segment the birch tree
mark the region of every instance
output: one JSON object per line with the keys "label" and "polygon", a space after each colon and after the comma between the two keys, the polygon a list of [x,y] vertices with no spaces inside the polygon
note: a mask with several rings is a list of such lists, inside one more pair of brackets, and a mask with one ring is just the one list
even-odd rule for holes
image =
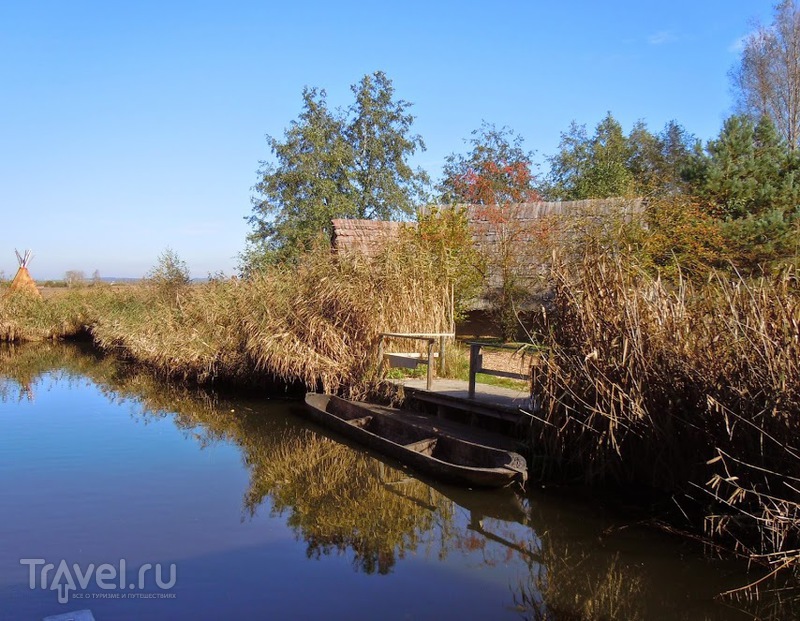
{"label": "birch tree", "polygon": [[756,120],[764,115],[770,119],[791,150],[796,150],[800,142],[800,10],[794,0],[785,0],[775,7],[774,20],[770,26],[760,26],[745,39],[740,62],[730,73],[739,111],[752,117]]}

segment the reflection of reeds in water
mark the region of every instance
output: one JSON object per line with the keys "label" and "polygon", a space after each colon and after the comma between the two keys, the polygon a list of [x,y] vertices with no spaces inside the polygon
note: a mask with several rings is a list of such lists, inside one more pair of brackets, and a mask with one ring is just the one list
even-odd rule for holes
{"label": "reflection of reeds in water", "polygon": [[406,551],[436,544],[440,551],[446,548],[453,530],[453,502],[423,483],[360,452],[309,431],[293,427],[276,429],[269,416],[239,408],[233,413],[231,405],[209,393],[168,383],[134,365],[128,365],[113,358],[99,358],[74,345],[53,343],[41,343],[0,350],[3,375],[14,378],[15,382],[32,384],[41,374],[55,371],[70,376],[88,377],[114,402],[130,401],[136,404],[135,416],[144,418],[169,416],[195,440],[205,445],[224,439],[240,446],[251,475],[251,484],[244,499],[245,510],[252,516],[268,496],[276,514],[288,513],[288,523],[307,543],[309,556],[352,550],[355,555],[354,565],[366,572],[387,572]]}
{"label": "reflection of reeds in water", "polygon": [[253,514],[266,496],[270,496],[273,511],[279,514],[289,511],[288,523],[308,544],[307,552],[310,557],[352,549],[355,556],[353,565],[366,572],[387,573],[406,552],[433,543],[430,534],[451,522],[453,506],[449,500],[420,481],[408,478],[404,473],[339,443],[310,431],[297,434],[285,433],[282,439],[265,454],[255,456],[256,462],[252,477],[252,484],[245,500],[247,509]]}
{"label": "reflection of reeds in water", "polygon": [[45,373],[57,373],[63,376],[72,377],[98,372],[98,368],[103,366],[99,357],[91,355],[77,346],[67,346],[50,341],[45,341],[33,344],[18,345],[11,343],[0,343],[0,396],[5,400],[10,399],[15,392],[21,397],[33,398],[34,394],[33,386],[38,378]]}
{"label": "reflection of reeds in water", "polygon": [[541,556],[542,564],[531,565],[530,581],[519,585],[518,592],[513,594],[514,604],[524,618],[534,621],[608,621],[620,619],[635,621],[646,618],[641,598],[644,584],[639,569],[622,566],[616,554],[605,567],[598,568],[591,565],[586,555],[572,555],[566,546],[556,551],[546,540],[542,545]]}
{"label": "reflection of reeds in water", "polygon": [[[201,447],[221,440],[238,444],[250,474],[250,486],[243,500],[246,514],[255,515],[262,504],[285,516],[312,558],[327,554],[352,554],[354,567],[364,572],[388,572],[406,553],[417,552],[440,558],[450,554],[463,553],[468,562],[489,566],[513,563],[530,568],[531,578],[519,587],[514,598],[524,616],[534,619],[589,619],[642,618],[640,600],[644,586],[657,590],[658,585],[644,585],[639,568],[631,568],[615,557],[588,558],[593,549],[556,542],[549,535],[540,540],[535,534],[551,528],[556,520],[521,507],[506,489],[491,495],[437,485],[437,490],[371,457],[248,404],[229,402],[210,393],[167,383],[139,367],[96,355],[91,349],[50,342],[0,349],[0,375],[35,387],[40,375],[52,372],[66,379],[89,377],[114,402],[129,401],[136,406],[131,414],[137,418],[168,417]],[[755,618],[792,618],[779,607]],[[562,540],[573,540],[572,534],[552,531]],[[534,520],[535,530],[519,523]]]}
{"label": "reflection of reeds in water", "polygon": [[620,553],[600,553],[596,550],[586,550],[546,536],[540,540],[540,564],[530,563],[530,576],[511,592],[514,606],[524,619],[532,621],[634,621],[655,618],[721,620],[738,619],[793,620],[798,618],[798,601],[790,589],[777,596],[741,599],[737,601],[719,597],[715,605],[708,604],[699,606],[692,593],[686,593],[676,588],[670,597],[663,592],[664,585],[653,580],[640,562],[631,564],[624,562]]}
{"label": "reflection of reeds in water", "polygon": [[[88,345],[46,341],[19,345],[7,344],[0,345],[0,376],[5,387],[9,388],[15,385],[33,397],[37,380],[43,375],[51,374],[67,381],[88,377],[113,403],[129,402],[138,404],[134,414],[142,418],[172,416],[179,428],[192,428],[202,424],[206,439],[223,437],[231,432],[231,424],[235,419],[226,408],[220,406],[214,394],[175,384],[166,383],[151,372],[112,357],[104,356]],[[8,391],[1,398],[8,399],[14,391]]]}

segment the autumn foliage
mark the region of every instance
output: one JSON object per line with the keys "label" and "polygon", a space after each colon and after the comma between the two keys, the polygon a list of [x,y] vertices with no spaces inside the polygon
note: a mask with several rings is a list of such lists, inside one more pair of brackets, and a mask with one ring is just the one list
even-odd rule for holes
{"label": "autumn foliage", "polygon": [[468,168],[462,173],[455,175],[452,180],[454,190],[464,203],[490,206],[535,201],[541,200],[538,192],[532,187],[534,180],[529,163],[524,161],[484,161]]}

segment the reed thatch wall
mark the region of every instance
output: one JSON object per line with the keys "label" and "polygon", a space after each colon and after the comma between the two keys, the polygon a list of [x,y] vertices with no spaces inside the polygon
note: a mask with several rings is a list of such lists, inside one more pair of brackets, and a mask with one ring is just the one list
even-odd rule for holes
{"label": "reed thatch wall", "polygon": [[[388,241],[397,239],[401,228],[407,224],[403,222],[350,219],[332,219],[333,229],[332,245],[339,253],[353,252],[372,258],[378,255],[385,247]],[[413,223],[408,223],[413,227]]]}
{"label": "reed thatch wall", "polygon": [[[572,201],[544,201],[498,205],[463,204],[451,206],[437,206],[438,209],[461,208],[466,210],[468,223],[473,241],[478,251],[488,258],[486,279],[487,293],[502,286],[503,272],[510,274],[525,288],[534,289],[544,267],[541,252],[545,238],[552,243],[552,236],[570,237],[582,222],[632,216],[644,209],[644,199],[609,198]],[[396,240],[402,227],[416,225],[412,222],[408,223],[368,220],[334,219],[332,246],[338,253],[355,253],[371,258],[377,256],[390,240]],[[476,299],[473,309],[482,309],[488,306],[487,299]]]}
{"label": "reed thatch wall", "polygon": [[20,266],[15,276],[8,289],[7,294],[10,294],[14,292],[21,292],[38,297],[42,297],[34,280],[25,266]]}

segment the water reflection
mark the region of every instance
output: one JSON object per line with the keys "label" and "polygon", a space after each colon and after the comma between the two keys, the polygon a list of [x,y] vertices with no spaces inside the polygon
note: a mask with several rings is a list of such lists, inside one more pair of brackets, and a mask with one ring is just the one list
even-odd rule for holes
{"label": "water reflection", "polygon": [[[752,618],[711,598],[714,594],[744,581],[740,566],[700,557],[692,548],[638,529],[608,530],[614,520],[557,498],[540,495],[522,497],[510,490],[480,492],[446,486],[418,479],[394,463],[385,461],[330,437],[284,408],[267,407],[262,399],[228,398],[162,382],[136,367],[76,345],[43,343],[36,346],[0,347],[0,396],[5,401],[36,399],[37,379],[46,373],[57,374],[67,382],[85,382],[87,377],[116,403],[130,402],[132,415],[138,420],[170,418],[186,437],[204,446],[223,441],[238,445],[250,482],[242,500],[242,520],[257,520],[265,514],[285,520],[310,559],[345,555],[358,573],[384,575],[395,572],[403,559],[416,558],[495,571],[508,589],[506,609],[513,616],[532,619]],[[764,609],[776,603],[737,603],[762,618],[792,618],[792,606]]]}

